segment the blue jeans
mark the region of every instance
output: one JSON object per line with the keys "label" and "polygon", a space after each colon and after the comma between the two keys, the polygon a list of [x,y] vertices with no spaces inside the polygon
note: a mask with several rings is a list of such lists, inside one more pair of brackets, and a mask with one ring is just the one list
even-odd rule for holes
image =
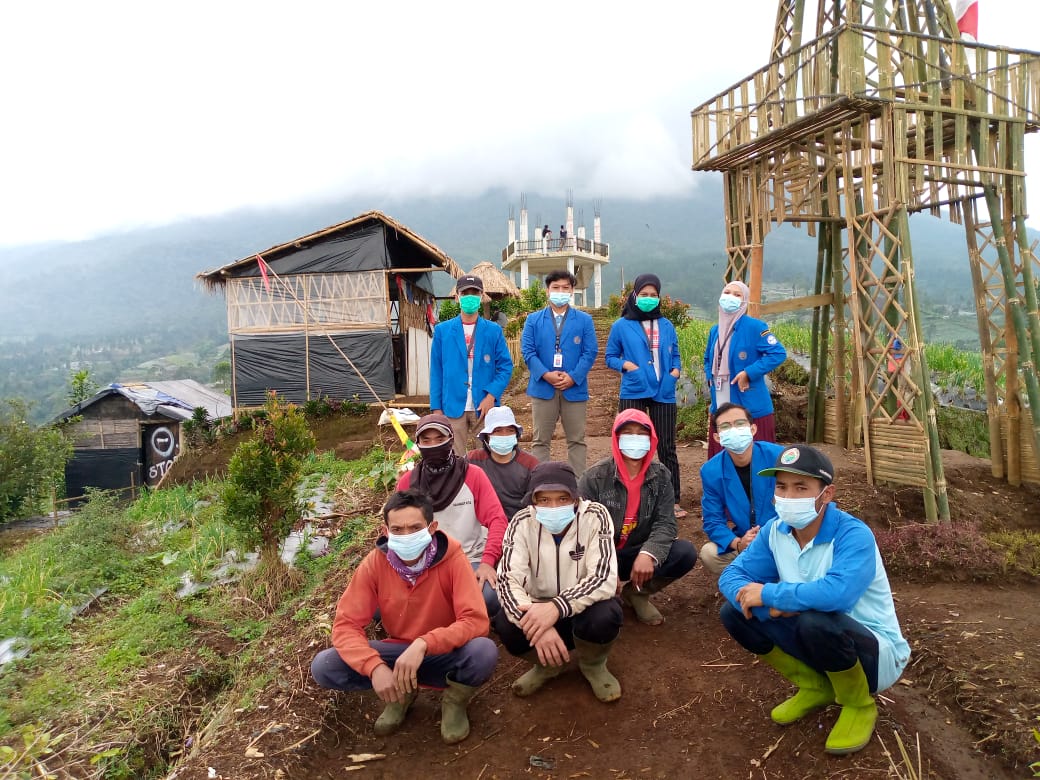
{"label": "blue jeans", "polygon": [[[486,682],[493,673],[498,657],[498,649],[495,643],[487,637],[479,637],[470,640],[460,648],[444,654],[426,656],[418,669],[418,682],[421,686],[441,689],[445,688],[447,678],[464,685],[478,687]],[[371,679],[359,673],[344,662],[335,648],[329,648],[319,653],[311,663],[311,673],[314,680],[321,687],[345,691],[356,691],[372,689]],[[369,641],[370,646],[378,652],[382,660],[392,669],[397,659],[409,646],[409,642],[398,640]]]}
{"label": "blue jeans", "polygon": [[877,692],[878,664],[878,641],[874,634],[856,620],[843,613],[811,611],[803,612],[791,617],[760,620],[754,617],[746,619],[741,611],[727,601],[719,612],[721,621],[734,640],[747,650],[758,655],[765,655],[775,646],[821,673],[846,671],[859,661],[866,675],[871,693]]}

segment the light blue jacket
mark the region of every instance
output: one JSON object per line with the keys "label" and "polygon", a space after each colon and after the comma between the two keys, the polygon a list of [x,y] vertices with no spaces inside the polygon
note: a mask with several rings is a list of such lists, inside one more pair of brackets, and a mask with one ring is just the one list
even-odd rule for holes
{"label": "light blue jacket", "polygon": [[763,583],[762,598],[764,606],[751,609],[754,617],[763,621],[770,619],[769,607],[786,612],[820,611],[845,613],[871,631],[879,639],[878,692],[895,684],[909,660],[910,648],[901,633],[886,572],[872,532],[863,522],[829,503],[817,536],[802,549],[788,526],[776,518],[762,529],[750,546],[723,571],[719,581],[720,592],[737,608],[736,593],[744,584]]}
{"label": "light blue jacket", "polygon": [[[731,456],[726,450],[715,455],[702,465],[700,472],[702,484],[702,519],[704,532],[717,546],[720,555],[726,553],[728,548],[737,537],[742,536],[750,529],[750,503]],[[776,477],[757,475],[760,470],[772,467],[785,446],[768,442],[755,441],[752,445],[751,476],[752,496],[755,508],[755,524],[761,527],[776,516],[773,500]],[[733,523],[734,529],[730,529],[729,522]]]}
{"label": "light blue jacket", "polygon": [[[660,317],[653,321],[659,332],[658,340],[661,375],[659,380],[652,359],[652,355],[642,321],[620,318],[612,325],[605,352],[605,362],[608,367],[622,374],[620,392],[620,399],[652,399],[659,403],[676,403],[675,391],[677,379],[670,374],[673,369],[681,369],[681,361],[675,328],[667,318]],[[639,369],[625,372],[622,367],[627,360],[635,363]]]}
{"label": "light blue jacket", "polygon": [[[742,371],[747,372],[751,384],[746,392],[741,392],[736,384],[730,385],[730,401],[742,406],[750,412],[753,419],[774,413],[773,403],[764,379],[766,375],[786,360],[786,350],[771,332],[769,325],[762,321],[744,315],[737,320],[730,338],[729,351],[730,382]],[[715,346],[718,340],[718,324],[711,328],[704,358],[704,368],[711,394],[711,412],[716,411],[717,405],[712,369]]]}
{"label": "light blue jacket", "polygon": [[553,367],[556,339],[554,316],[549,306],[528,315],[525,322],[521,338],[521,352],[530,374],[527,394],[535,398],[546,400],[553,398],[557,390],[542,377],[548,371],[563,370],[571,377],[575,384],[563,392],[563,399],[574,402],[587,401],[589,396],[587,377],[598,353],[598,346],[593,322],[590,315],[571,306],[563,323],[560,340],[560,348],[563,358],[560,370]]}
{"label": "light blue jacket", "polygon": [[[436,326],[432,343],[430,359],[430,410],[440,409],[448,418],[461,418],[465,411],[468,386],[468,360],[464,333],[460,315]],[[476,408],[488,393],[494,396],[497,405],[512,376],[513,364],[501,327],[479,316],[474,333],[473,402]]]}

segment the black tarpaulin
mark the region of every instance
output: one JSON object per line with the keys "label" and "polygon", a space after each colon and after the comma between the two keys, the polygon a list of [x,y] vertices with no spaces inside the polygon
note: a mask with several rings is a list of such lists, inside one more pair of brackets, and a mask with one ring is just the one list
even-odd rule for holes
{"label": "black tarpaulin", "polygon": [[375,398],[355,372],[324,335],[310,335],[308,345],[303,334],[237,335],[233,337],[236,406],[263,406],[267,390],[275,390],[280,396],[293,403],[302,403],[307,400],[307,384],[308,374],[306,360],[309,354],[310,399],[325,396],[335,400],[348,400],[357,395],[361,401],[391,400],[395,393],[391,336],[385,331],[367,331],[332,336],[341,351],[347,355],[379,396]]}
{"label": "black tarpaulin", "polygon": [[133,484],[141,485],[142,480],[141,451],[136,447],[126,448],[76,450],[71,460],[66,463],[65,474],[67,495],[71,497],[83,496],[87,487],[112,490],[129,487],[132,483],[131,475],[133,475]]}
{"label": "black tarpaulin", "polygon": [[[324,237],[311,244],[291,251],[285,250],[275,258],[263,258],[279,276],[314,273],[338,273],[384,269],[388,264],[384,236],[384,224],[377,222],[359,226],[347,232]],[[230,270],[229,275],[234,278],[253,277],[260,276],[259,263],[252,263]]]}

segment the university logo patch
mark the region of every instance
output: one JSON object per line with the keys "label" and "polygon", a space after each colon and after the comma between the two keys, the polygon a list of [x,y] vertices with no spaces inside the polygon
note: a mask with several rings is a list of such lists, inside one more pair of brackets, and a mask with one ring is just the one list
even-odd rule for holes
{"label": "university logo patch", "polygon": [[772,334],[770,334],[767,338],[766,340],[769,345],[775,345],[778,343],[776,337]]}
{"label": "university logo patch", "polygon": [[742,351],[738,353],[738,358],[744,361],[747,357],[747,353],[743,351]]}
{"label": "university logo patch", "polygon": [[491,357],[489,354],[485,354],[483,358],[485,363],[490,363],[491,361]]}
{"label": "university logo patch", "polygon": [[573,343],[577,345],[581,343],[581,337],[576,335],[573,339]]}
{"label": "university logo patch", "polygon": [[789,465],[794,463],[798,460],[800,452],[794,447],[783,452],[780,458],[780,462],[785,465]]}

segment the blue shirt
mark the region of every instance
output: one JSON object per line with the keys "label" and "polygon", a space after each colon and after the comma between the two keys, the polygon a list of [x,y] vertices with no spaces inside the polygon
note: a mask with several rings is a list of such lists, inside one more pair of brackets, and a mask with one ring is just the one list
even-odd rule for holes
{"label": "blue shirt", "polygon": [[[751,503],[741,481],[731,456],[726,450],[715,455],[702,465],[700,472],[702,484],[702,519],[704,532],[717,546],[720,555],[725,553],[736,538],[744,535],[750,528]],[[768,442],[754,441],[752,445],[752,458],[750,466],[751,491],[755,509],[755,524],[761,527],[776,516],[773,500],[776,477],[758,476],[758,471],[773,466],[785,446]],[[730,521],[735,528],[730,528]]]}
{"label": "blue shirt", "polygon": [[[465,414],[469,376],[467,348],[460,315],[436,326],[431,347],[430,362],[430,410],[440,409],[448,418],[459,418]],[[474,407],[478,406],[487,394],[492,394],[497,405],[512,376],[513,364],[501,327],[479,316],[473,334],[474,350],[472,384],[472,396]]]}
{"label": "blue shirt", "polygon": [[[657,373],[643,321],[621,318],[612,325],[605,352],[605,362],[608,367],[622,374],[619,398],[624,399],[651,399],[659,403],[676,403],[675,391],[677,378],[671,375],[671,371],[682,368],[675,328],[667,318],[660,317],[646,322],[652,322],[658,335],[658,353],[660,364],[660,379]],[[624,371],[622,366],[627,360],[639,366],[636,370]]]}
{"label": "blue shirt", "polygon": [[[773,403],[764,379],[765,375],[783,363],[786,358],[786,350],[771,332],[769,326],[764,322],[745,315],[736,320],[730,335],[728,347],[730,383],[742,371],[746,371],[750,382],[749,390],[741,392],[737,384],[730,384],[730,401],[746,408],[753,418],[762,417],[773,413]],[[704,368],[711,394],[711,413],[718,407],[713,374],[713,365],[715,345],[718,341],[718,324],[711,327],[704,357]]]}
{"label": "blue shirt", "polygon": [[593,322],[590,314],[568,306],[559,337],[559,349],[562,356],[562,366],[554,366],[557,341],[556,323],[550,306],[527,315],[521,337],[521,352],[529,371],[528,396],[546,400],[554,398],[556,389],[542,377],[548,371],[563,370],[576,383],[563,392],[563,399],[574,402],[587,401],[589,396],[587,377],[598,353],[598,346]]}
{"label": "blue shirt", "polygon": [[769,608],[790,612],[816,611],[845,613],[877,636],[879,648],[878,669],[878,692],[895,684],[909,660],[910,648],[900,631],[888,578],[872,532],[863,522],[830,503],[827,507],[818,534],[802,549],[790,527],[776,518],[763,528],[749,547],[724,570],[719,580],[719,590],[737,609],[736,594],[741,587],[750,583],[763,583],[762,606],[751,609],[755,618],[769,621]]}

